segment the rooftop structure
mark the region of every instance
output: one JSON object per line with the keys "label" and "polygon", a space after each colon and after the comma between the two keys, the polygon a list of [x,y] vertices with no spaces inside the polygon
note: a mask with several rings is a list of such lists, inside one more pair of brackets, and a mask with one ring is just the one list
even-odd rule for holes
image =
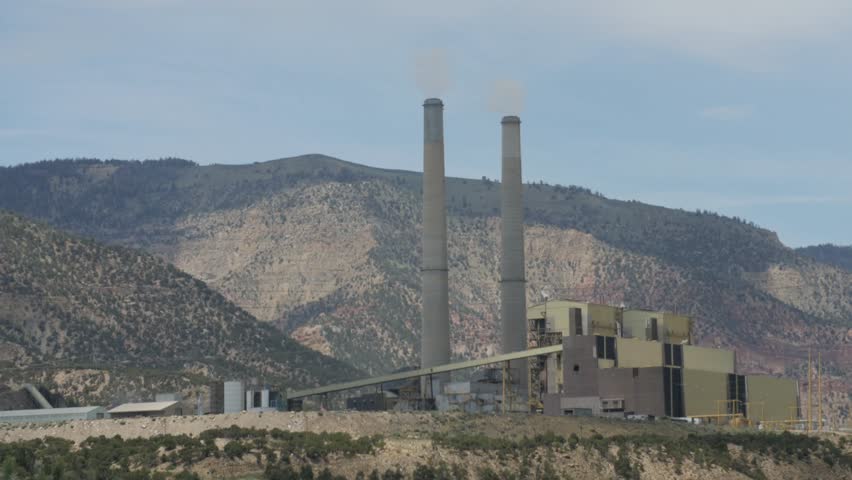
{"label": "rooftop structure", "polygon": [[126,403],[111,409],[108,413],[114,418],[137,417],[152,417],[178,415],[182,414],[178,401],[165,401],[161,402]]}

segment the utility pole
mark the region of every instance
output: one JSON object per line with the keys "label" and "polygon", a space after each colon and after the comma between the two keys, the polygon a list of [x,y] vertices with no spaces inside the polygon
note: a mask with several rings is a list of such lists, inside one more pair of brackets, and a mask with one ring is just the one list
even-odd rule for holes
{"label": "utility pole", "polygon": [[810,434],[812,423],[811,425],[812,417],[811,399],[812,395],[812,384],[811,367],[812,369],[811,360],[811,351],[809,348],[808,353],[808,367],[807,374],[808,388],[807,411],[807,419],[806,432]]}
{"label": "utility pole", "polygon": [[823,400],[822,396],[821,379],[821,352],[818,352],[818,367],[817,371],[818,381],[818,392],[817,401],[818,409],[817,407],[818,415],[818,426],[817,431],[820,432],[822,431],[822,422],[823,418],[822,413],[822,404]]}

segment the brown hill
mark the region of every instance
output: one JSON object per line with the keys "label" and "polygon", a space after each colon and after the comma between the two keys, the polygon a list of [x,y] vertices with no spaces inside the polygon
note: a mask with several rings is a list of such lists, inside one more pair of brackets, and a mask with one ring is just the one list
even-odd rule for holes
{"label": "brown hill", "polygon": [[[145,248],[202,280],[260,319],[274,322],[301,343],[374,373],[415,363],[419,318],[419,253],[420,177],[419,173],[373,169],[317,155],[249,165],[200,167],[185,161],[138,162],[58,161],[0,169],[0,205],[106,241]],[[774,233],[740,220],[705,212],[688,212],[605,198],[581,188],[534,184],[525,187],[529,300],[535,302],[544,288],[557,296],[683,312],[697,317],[701,343],[737,347],[739,361],[747,370],[803,374],[802,360],[809,346],[822,350],[830,376],[828,393],[841,417],[847,414],[852,381],[852,286],[850,272],[807,258],[781,244]],[[448,178],[453,346],[456,357],[477,357],[497,350],[499,182]]]}
{"label": "brown hill", "polygon": [[111,401],[125,394],[141,394],[158,386],[182,389],[209,379],[227,376],[254,377],[289,386],[317,384],[358,374],[353,368],[301,346],[267,324],[262,323],[196,279],[152,255],[124,247],[110,247],[70,235],[6,212],[0,212],[0,377],[5,384],[14,386],[33,377],[76,400]]}

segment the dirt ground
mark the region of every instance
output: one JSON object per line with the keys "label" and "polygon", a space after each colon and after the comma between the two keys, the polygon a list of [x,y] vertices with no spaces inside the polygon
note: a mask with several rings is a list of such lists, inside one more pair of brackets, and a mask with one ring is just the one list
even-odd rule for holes
{"label": "dirt ground", "polygon": [[[79,442],[91,436],[149,437],[161,434],[184,434],[195,436],[206,430],[231,426],[318,432],[345,432],[355,436],[382,434],[385,439],[385,446],[374,455],[329,458],[327,462],[313,465],[316,472],[328,466],[333,472],[353,479],[358,472],[368,473],[373,470],[400,469],[409,473],[419,465],[459,465],[469,471],[471,480],[476,479],[479,468],[488,467],[497,472],[516,472],[526,463],[533,471],[545,464],[553,465],[561,477],[579,480],[616,477],[613,463],[594,450],[558,448],[554,450],[539,450],[523,458],[490,453],[468,453],[450,450],[432,444],[431,435],[437,432],[481,433],[493,437],[514,438],[552,432],[566,437],[573,433],[583,438],[597,434],[605,436],[651,433],[675,438],[692,433],[709,432],[719,428],[664,421],[642,422],[586,417],[546,417],[539,415],[471,415],[459,414],[376,412],[268,412],[219,415],[64,422],[60,424],[36,425],[0,425],[0,443],[51,436]],[[740,473],[715,467],[702,467],[687,460],[680,467],[666,460],[665,452],[634,451],[629,454],[631,463],[640,466],[641,478],[681,480],[721,480],[750,478]],[[209,458],[193,466],[192,470],[205,479],[236,478],[260,478],[264,467],[253,453],[241,459]],[[815,478],[828,480],[847,478],[848,472],[840,472],[820,462],[780,464],[769,459],[755,458],[768,479]]]}
{"label": "dirt ground", "polygon": [[697,431],[707,431],[715,427],[690,425],[664,421],[650,423],[587,417],[547,417],[539,415],[477,415],[413,412],[348,412],[274,412],[172,417],[73,421],[54,424],[40,424],[0,425],[0,443],[52,436],[79,442],[91,436],[110,436],[119,435],[124,438],[145,438],[161,434],[185,434],[195,436],[206,430],[231,426],[262,428],[268,429],[277,428],[288,431],[345,432],[355,436],[381,434],[388,438],[427,439],[435,432],[457,431],[476,432],[490,436],[518,438],[550,431],[565,436],[575,433],[581,437],[599,433],[605,436],[635,434],[653,429],[653,433],[669,436],[678,436]]}

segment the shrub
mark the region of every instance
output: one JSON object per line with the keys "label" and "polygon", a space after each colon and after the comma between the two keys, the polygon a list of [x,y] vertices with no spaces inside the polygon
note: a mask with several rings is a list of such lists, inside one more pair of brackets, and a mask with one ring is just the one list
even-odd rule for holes
{"label": "shrub", "polygon": [[231,459],[240,458],[245,454],[249,452],[249,448],[241,443],[241,441],[237,440],[232,440],[227,444],[225,445],[224,450],[225,455]]}

